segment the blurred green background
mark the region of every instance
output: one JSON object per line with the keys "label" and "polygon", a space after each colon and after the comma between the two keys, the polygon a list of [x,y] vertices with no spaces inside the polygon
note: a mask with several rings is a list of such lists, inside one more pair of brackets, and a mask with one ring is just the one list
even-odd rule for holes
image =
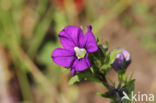
{"label": "blurred green background", "polygon": [[[92,25],[95,36],[99,38],[101,43],[109,42],[111,49],[115,48],[122,47],[130,51],[132,56],[132,63],[127,72],[129,75],[132,71],[136,80],[136,92],[141,91],[141,93],[156,93],[156,21],[156,0],[0,0],[0,103],[109,103],[109,100],[96,96],[96,92],[101,91],[107,91],[101,85],[88,82],[84,82],[71,86],[68,85],[68,81],[70,77],[69,71],[53,63],[51,59],[51,54],[54,49],[61,46],[59,42],[58,34],[66,25],[75,25],[84,28],[88,25]],[[108,78],[112,78],[116,82],[116,74],[113,70],[109,73]]]}

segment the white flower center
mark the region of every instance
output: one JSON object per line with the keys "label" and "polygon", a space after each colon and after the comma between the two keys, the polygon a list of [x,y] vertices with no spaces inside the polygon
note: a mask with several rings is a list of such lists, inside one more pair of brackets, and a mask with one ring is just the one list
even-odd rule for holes
{"label": "white flower center", "polygon": [[74,50],[78,59],[80,59],[84,58],[86,54],[86,50],[83,48],[75,47]]}

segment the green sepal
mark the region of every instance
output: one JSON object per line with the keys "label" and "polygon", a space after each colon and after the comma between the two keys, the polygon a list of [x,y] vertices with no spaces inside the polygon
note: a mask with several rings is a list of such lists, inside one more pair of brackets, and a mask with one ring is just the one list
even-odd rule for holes
{"label": "green sepal", "polygon": [[100,82],[100,80],[96,78],[96,76],[92,73],[90,69],[87,69],[87,70],[76,73],[76,75],[72,77],[69,81],[69,85],[71,85],[77,82],[79,82],[83,80],[86,80],[96,82]]}

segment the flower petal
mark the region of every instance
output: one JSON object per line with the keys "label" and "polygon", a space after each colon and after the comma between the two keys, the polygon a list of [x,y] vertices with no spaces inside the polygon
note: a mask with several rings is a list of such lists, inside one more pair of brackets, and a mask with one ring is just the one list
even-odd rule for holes
{"label": "flower petal", "polygon": [[73,77],[76,73],[75,69],[71,68],[70,71],[70,72]]}
{"label": "flower petal", "polygon": [[75,55],[73,51],[68,50],[60,48],[58,48],[54,50],[52,54],[52,58],[55,63],[62,66],[67,67],[71,67],[71,66],[76,58],[74,55]]}
{"label": "flower petal", "polygon": [[122,53],[124,56],[126,60],[126,61],[130,61],[130,54],[127,50],[123,49],[122,48]]}
{"label": "flower petal", "polygon": [[120,54],[117,54],[116,58],[113,64],[112,65],[115,70],[119,70],[123,68],[122,67],[124,62],[124,55],[122,53],[118,53]]}
{"label": "flower petal", "polygon": [[59,35],[61,43],[65,49],[72,50],[73,50],[75,46],[79,46],[79,41],[82,37],[83,39],[83,30],[82,32],[81,28],[74,26],[68,26],[64,28],[65,29],[61,31]]}
{"label": "flower petal", "polygon": [[83,44],[82,42],[81,46],[85,47],[88,52],[93,53],[91,52],[96,52],[98,49],[97,43],[95,38],[92,32],[92,27],[90,26],[88,26],[88,30],[84,37]]}
{"label": "flower petal", "polygon": [[88,58],[88,54],[86,54],[86,57],[82,59],[76,59],[74,62],[72,67],[74,67],[72,68],[76,70],[74,71],[83,71],[89,68],[90,66],[90,62]]}

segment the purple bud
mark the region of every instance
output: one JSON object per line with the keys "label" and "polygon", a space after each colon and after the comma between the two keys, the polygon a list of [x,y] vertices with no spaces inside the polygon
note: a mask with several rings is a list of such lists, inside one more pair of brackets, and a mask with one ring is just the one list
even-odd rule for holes
{"label": "purple bud", "polygon": [[130,63],[131,59],[130,58],[130,54],[127,50],[123,49],[120,50],[123,50],[119,53],[118,53],[114,62],[112,65],[115,70],[117,71],[122,69],[126,69]]}

